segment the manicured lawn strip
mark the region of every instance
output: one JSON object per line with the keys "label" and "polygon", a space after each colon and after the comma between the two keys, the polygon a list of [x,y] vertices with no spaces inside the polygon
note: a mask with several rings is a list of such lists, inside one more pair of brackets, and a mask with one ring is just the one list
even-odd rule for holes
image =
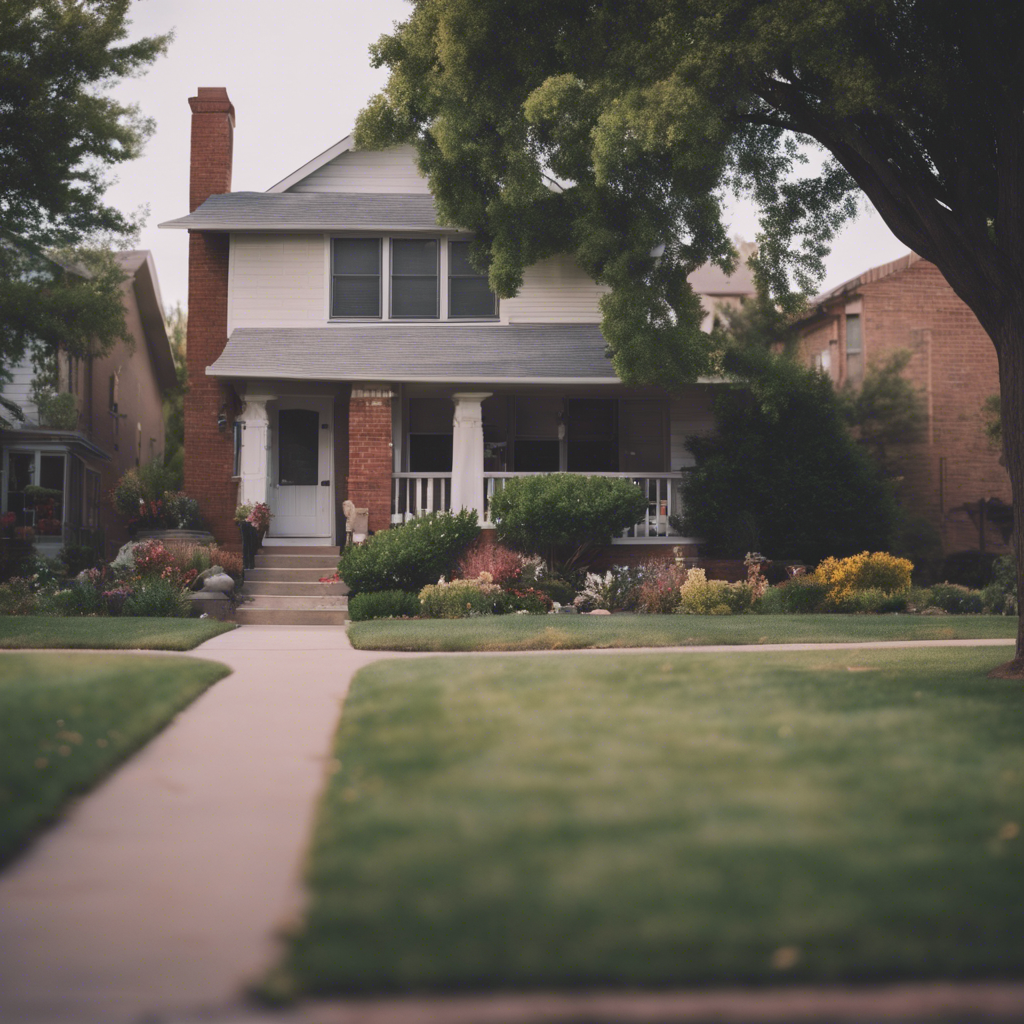
{"label": "manicured lawn strip", "polygon": [[146,742],[207,687],[230,672],[224,665],[191,658],[39,653],[0,655],[0,865],[12,857],[39,828],[54,818],[70,797],[85,791]]}
{"label": "manicured lawn strip", "polygon": [[308,874],[311,905],[279,981],[308,993],[854,981],[912,978],[1019,977],[1024,967],[1024,835],[1024,721],[1020,682],[985,678],[1006,653],[973,649],[611,656],[605,658],[420,660],[383,662],[359,672],[346,703],[335,750],[339,763],[321,803]]}
{"label": "manicured lawn strip", "polygon": [[674,646],[766,643],[770,644],[860,641],[1015,638],[1018,620],[1002,616],[966,616],[926,617],[906,615],[773,615],[709,616],[673,615],[553,616],[506,615],[454,620],[376,620],[350,624],[349,636],[354,648],[373,650],[419,651],[479,651]]}
{"label": "manicured lawn strip", "polygon": [[25,616],[0,616],[0,649],[26,649],[37,648],[190,650],[207,640],[236,627],[233,623],[221,622],[213,619],[69,617]]}

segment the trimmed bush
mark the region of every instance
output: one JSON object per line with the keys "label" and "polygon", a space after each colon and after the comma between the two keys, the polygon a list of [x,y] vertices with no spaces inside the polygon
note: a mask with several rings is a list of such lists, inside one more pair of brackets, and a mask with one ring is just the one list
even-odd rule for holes
{"label": "trimmed bush", "polygon": [[829,587],[824,582],[818,579],[813,574],[797,577],[773,587],[769,587],[753,608],[760,614],[808,614],[824,612]]}
{"label": "trimmed bush", "polygon": [[398,590],[366,592],[355,595],[349,599],[349,616],[352,621],[364,621],[374,619],[412,617],[420,614],[420,600],[416,594]]}
{"label": "trimmed bush", "polygon": [[942,609],[951,614],[977,614],[983,612],[984,608],[982,593],[957,584],[945,583],[935,584],[931,589],[930,605]]}
{"label": "trimmed bush", "polygon": [[343,552],[338,565],[339,573],[353,593],[398,590],[416,592],[443,577],[450,577],[464,551],[481,534],[475,511],[464,510],[456,514],[436,513],[416,518],[408,523],[373,535],[360,545],[347,547]]}
{"label": "trimmed bush", "polygon": [[907,610],[909,592],[893,594],[880,589],[873,588],[852,592],[837,609],[839,611],[857,613],[874,613],[881,614],[903,612]]}
{"label": "trimmed bush", "polygon": [[1015,558],[1011,554],[998,558],[993,566],[991,581],[982,593],[986,610],[994,614],[1018,615],[1018,601]]}
{"label": "trimmed bush", "polygon": [[191,608],[190,602],[181,589],[162,577],[157,576],[141,580],[133,593],[125,599],[120,613],[125,616],[146,617],[189,617]]}
{"label": "trimmed bush", "polygon": [[499,540],[523,551],[543,553],[550,569],[557,563],[569,568],[578,562],[586,548],[597,545],[610,544],[613,537],[641,521],[647,513],[648,499],[640,489],[629,480],[565,473],[508,479],[503,489],[491,496],[490,515],[495,524]]}
{"label": "trimmed bush", "polygon": [[750,609],[753,599],[752,587],[746,583],[730,583],[719,580],[708,580],[703,569],[696,568],[688,571],[686,579],[680,588],[679,611],[685,614],[714,615],[727,614],[740,614]]}

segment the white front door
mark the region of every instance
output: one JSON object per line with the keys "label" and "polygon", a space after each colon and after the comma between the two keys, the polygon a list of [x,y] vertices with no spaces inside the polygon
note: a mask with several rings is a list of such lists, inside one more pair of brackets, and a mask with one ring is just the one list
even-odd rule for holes
{"label": "white front door", "polygon": [[272,423],[272,471],[271,510],[273,514],[269,534],[275,537],[332,537],[333,503],[333,400],[329,398],[280,398]]}

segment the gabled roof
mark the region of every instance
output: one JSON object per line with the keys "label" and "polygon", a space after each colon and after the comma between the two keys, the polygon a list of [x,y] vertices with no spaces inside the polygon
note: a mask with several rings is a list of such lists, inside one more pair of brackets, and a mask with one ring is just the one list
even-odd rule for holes
{"label": "gabled roof", "polygon": [[141,250],[116,252],[115,259],[132,281],[146,343],[157,381],[162,391],[167,392],[177,384],[177,377],[163,310],[163,305],[152,252]]}
{"label": "gabled roof", "polygon": [[871,268],[811,300],[811,306],[817,306],[827,302],[832,299],[855,292],[865,285],[872,283],[908,269],[923,258],[915,253],[909,251],[906,255],[894,261]]}
{"label": "gabled roof", "polygon": [[350,134],[306,163],[267,190],[268,193],[282,193],[292,186],[326,165],[338,156],[354,148],[354,134]]}
{"label": "gabled roof", "polygon": [[224,231],[269,230],[306,230],[327,231],[354,228],[364,230],[435,230],[447,227],[439,224],[433,198],[428,194],[322,193],[279,193],[233,192],[211,196],[191,214],[160,224],[160,228]]}

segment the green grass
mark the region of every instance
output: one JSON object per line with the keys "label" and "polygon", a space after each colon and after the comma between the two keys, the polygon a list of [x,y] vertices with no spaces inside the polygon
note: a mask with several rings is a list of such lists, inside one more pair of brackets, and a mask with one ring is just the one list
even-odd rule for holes
{"label": "green grass", "polygon": [[769,643],[805,643],[853,641],[1011,638],[1016,637],[1017,619],[1003,616],[968,616],[924,617],[908,615],[783,615],[695,616],[688,615],[538,616],[507,615],[455,620],[380,620],[352,623],[348,633],[354,648],[373,650],[419,651],[496,651]]}
{"label": "green grass", "polygon": [[88,789],[168,723],[183,708],[229,671],[225,666],[199,659],[120,655],[20,654],[0,654],[0,864],[8,860],[45,824],[54,818],[69,798]]}
{"label": "green grass", "polygon": [[0,616],[0,649],[29,649],[33,648],[56,649],[118,649],[189,650],[219,634],[235,628],[234,624],[211,619],[72,617],[17,616]]}
{"label": "green grass", "polygon": [[1024,713],[1020,681],[985,678],[1006,652],[972,649],[609,656],[603,658],[412,660],[382,662],[357,674],[336,741],[336,769],[321,803],[308,872],[311,899],[306,920],[274,985],[307,993],[852,981],[915,978],[1019,977],[1024,969],[1024,834]]}

